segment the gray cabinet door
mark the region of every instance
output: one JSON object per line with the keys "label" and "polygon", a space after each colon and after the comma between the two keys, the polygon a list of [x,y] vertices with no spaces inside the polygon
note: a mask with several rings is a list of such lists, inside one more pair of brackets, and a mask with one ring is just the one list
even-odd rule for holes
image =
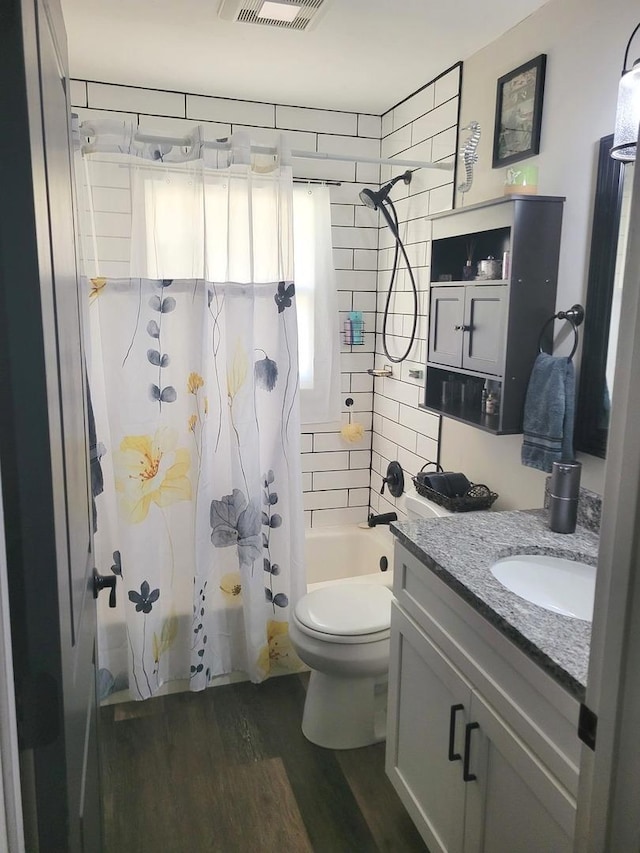
{"label": "gray cabinet door", "polygon": [[504,286],[490,286],[472,285],[465,287],[464,320],[463,324],[465,328],[461,366],[467,369],[500,376],[503,371],[505,344],[505,326],[507,311],[508,288]]}
{"label": "gray cabinet door", "polygon": [[454,367],[460,367],[462,362],[464,304],[465,286],[454,287],[433,287],[431,293],[428,361]]}

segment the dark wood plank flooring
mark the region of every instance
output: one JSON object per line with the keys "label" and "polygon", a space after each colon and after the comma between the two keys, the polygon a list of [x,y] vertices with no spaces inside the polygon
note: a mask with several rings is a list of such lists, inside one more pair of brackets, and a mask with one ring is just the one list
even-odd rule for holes
{"label": "dark wood plank flooring", "polygon": [[244,683],[215,688],[199,693],[182,693],[141,702],[105,707],[100,711],[106,844],[107,853],[274,853],[415,853],[425,853],[426,848],[384,773],[384,743],[358,750],[335,751],[318,748],[305,739],[300,729],[306,676],[277,677],[259,685]]}

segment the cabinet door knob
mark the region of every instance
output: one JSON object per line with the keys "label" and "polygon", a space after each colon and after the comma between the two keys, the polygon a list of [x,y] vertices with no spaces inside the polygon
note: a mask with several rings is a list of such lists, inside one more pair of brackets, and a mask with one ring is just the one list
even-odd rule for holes
{"label": "cabinet door knob", "polygon": [[458,712],[464,709],[463,704],[455,704],[451,706],[450,713],[449,735],[448,756],[449,761],[462,760],[462,756],[458,753],[454,751],[455,745],[455,738],[456,716]]}
{"label": "cabinet door knob", "polygon": [[453,329],[457,331],[460,330],[464,332],[468,332],[471,331],[472,326],[468,325],[455,325]]}
{"label": "cabinet door knob", "polygon": [[465,731],[465,750],[463,766],[463,778],[464,782],[474,781],[477,779],[477,775],[469,772],[470,760],[471,735],[474,730],[479,728],[479,723],[474,722],[466,724]]}

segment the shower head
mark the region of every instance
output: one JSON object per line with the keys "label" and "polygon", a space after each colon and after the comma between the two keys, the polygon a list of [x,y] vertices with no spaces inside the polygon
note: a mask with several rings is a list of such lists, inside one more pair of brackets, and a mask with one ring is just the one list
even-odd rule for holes
{"label": "shower head", "polygon": [[394,185],[402,179],[406,185],[411,182],[412,172],[409,170],[404,173],[396,177],[378,190],[373,190],[369,188],[364,188],[359,194],[360,199],[363,204],[368,207],[375,210],[381,208],[382,204],[386,199]]}
{"label": "shower head", "polygon": [[369,188],[364,188],[359,194],[360,199],[363,204],[368,207],[375,210],[378,208],[379,201],[378,197],[379,193]]}

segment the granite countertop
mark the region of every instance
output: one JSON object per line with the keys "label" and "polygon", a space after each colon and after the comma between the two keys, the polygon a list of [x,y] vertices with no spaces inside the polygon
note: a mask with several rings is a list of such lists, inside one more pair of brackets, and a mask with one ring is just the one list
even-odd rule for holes
{"label": "granite countertop", "polygon": [[574,534],[558,534],[549,530],[545,510],[478,512],[452,515],[443,518],[393,523],[390,527],[401,543],[424,564],[580,701],[584,700],[587,677],[591,629],[590,622],[556,614],[521,598],[504,587],[490,572],[491,565],[498,559],[520,553],[557,556],[597,565],[598,535],[584,527],[578,526]]}

